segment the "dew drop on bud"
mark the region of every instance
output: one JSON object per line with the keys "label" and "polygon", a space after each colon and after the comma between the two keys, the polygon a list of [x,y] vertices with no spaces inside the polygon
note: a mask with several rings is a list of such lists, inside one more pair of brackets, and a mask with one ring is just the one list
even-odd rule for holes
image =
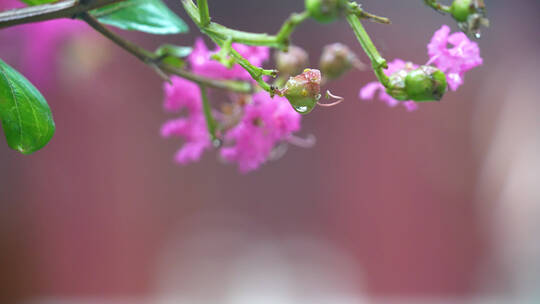
{"label": "dew drop on bud", "polygon": [[321,75],[320,71],[315,69],[305,69],[302,73],[294,77],[290,77],[285,85],[284,89],[280,90],[280,93],[287,98],[291,105],[298,113],[305,114],[309,113],[315,106],[321,97],[320,91]]}

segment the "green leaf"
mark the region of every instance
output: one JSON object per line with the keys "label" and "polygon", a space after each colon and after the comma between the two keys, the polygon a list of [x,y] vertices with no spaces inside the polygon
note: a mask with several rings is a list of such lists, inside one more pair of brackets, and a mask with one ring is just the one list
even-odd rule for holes
{"label": "green leaf", "polygon": [[22,2],[30,6],[39,5],[43,4],[50,3],[57,1],[58,0],[19,0]]}
{"label": "green leaf", "polygon": [[161,60],[165,63],[174,67],[181,68],[185,65],[185,61],[181,58],[187,57],[192,51],[192,47],[177,46],[168,44],[164,44],[159,47],[155,52],[156,55],[162,58]]}
{"label": "green leaf", "polygon": [[30,154],[44,147],[51,139],[55,131],[55,126],[50,109],[46,101],[39,91],[23,76],[18,72],[0,59],[0,118],[8,145],[13,149],[25,154]]}
{"label": "green leaf", "polygon": [[162,45],[156,49],[155,54],[159,56],[168,55],[177,57],[181,58],[186,57],[193,51],[192,47],[179,46],[168,44],[164,44]]}
{"label": "green leaf", "polygon": [[123,2],[116,3],[91,11],[92,15],[102,22],[125,30],[135,30],[155,34],[174,34],[187,32],[188,28],[186,24],[160,0],[128,0]]}

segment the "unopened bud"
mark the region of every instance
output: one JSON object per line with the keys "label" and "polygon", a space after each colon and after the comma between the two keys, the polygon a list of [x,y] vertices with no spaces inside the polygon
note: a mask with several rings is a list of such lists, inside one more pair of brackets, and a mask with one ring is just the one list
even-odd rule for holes
{"label": "unopened bud", "polygon": [[290,76],[291,75],[296,75],[302,72],[304,68],[308,66],[309,62],[309,58],[307,52],[301,48],[296,46],[290,46],[287,52],[278,51],[275,55],[275,59],[277,68],[282,75]]}
{"label": "unopened bud", "polygon": [[418,102],[436,101],[440,100],[445,93],[447,88],[447,83],[446,76],[443,72],[436,68],[431,66],[421,66],[415,69],[403,69],[390,76],[390,83],[386,91],[394,98],[398,100],[412,100]]}
{"label": "unopened bud", "polygon": [[450,11],[453,17],[458,23],[460,29],[470,36],[477,38],[480,38],[480,27],[484,26],[485,27],[489,27],[489,21],[486,17],[485,10],[485,4],[483,0],[454,0],[450,8]]}
{"label": "unopened bud", "polygon": [[329,23],[337,19],[340,13],[340,0],[305,0],[305,6],[311,17],[317,21],[323,23]]}
{"label": "unopened bud", "polygon": [[305,69],[303,73],[294,77],[290,77],[281,93],[286,97],[292,106],[298,113],[305,114],[309,113],[314,108],[321,96],[320,92],[321,74],[319,70],[313,69]]}
{"label": "unopened bud", "polygon": [[345,45],[340,43],[335,43],[330,45],[325,46],[320,60],[320,67],[323,74],[326,77],[330,79],[334,79],[339,77],[352,68],[354,64],[360,64],[354,53]]}

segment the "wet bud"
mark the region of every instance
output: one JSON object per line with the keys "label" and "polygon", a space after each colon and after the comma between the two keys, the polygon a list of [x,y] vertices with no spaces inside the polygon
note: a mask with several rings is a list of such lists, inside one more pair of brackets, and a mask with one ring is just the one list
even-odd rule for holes
{"label": "wet bud", "polygon": [[292,106],[298,113],[305,114],[309,113],[314,108],[321,96],[320,92],[321,74],[319,70],[313,69],[305,69],[303,73],[294,77],[289,78],[284,88],[281,92],[288,100]]}
{"label": "wet bud", "polygon": [[329,23],[337,19],[339,15],[340,11],[340,0],[305,0],[305,6],[311,17],[319,22],[324,23]]}
{"label": "wet bud", "polygon": [[467,19],[471,14],[475,13],[474,5],[472,0],[456,0],[452,3],[451,8],[451,13],[455,20],[459,22],[463,22],[467,20]]}
{"label": "wet bud", "polygon": [[352,68],[354,64],[359,63],[359,62],[355,55],[346,45],[339,43],[335,43],[330,45],[325,46],[320,60],[320,67],[323,74],[326,77],[330,79],[334,79],[339,77]]}
{"label": "wet bud", "polygon": [[458,23],[460,29],[468,35],[476,38],[480,38],[480,29],[482,26],[487,27],[489,26],[489,21],[486,17],[485,10],[485,5],[483,0],[455,0],[452,4],[450,8],[451,13],[453,17]]}
{"label": "wet bud", "polygon": [[387,89],[387,93],[397,100],[411,100],[419,102],[436,101],[440,100],[445,93],[447,88],[447,83],[446,76],[443,72],[436,68],[431,66],[421,66],[415,69],[411,69],[410,66],[393,74],[390,78],[390,83]]}
{"label": "wet bud", "polygon": [[445,93],[447,88],[447,83],[446,76],[443,72],[436,68],[431,66],[422,66],[410,72],[409,72],[405,79],[405,86],[408,97],[408,99],[421,102],[424,101],[439,101]]}
{"label": "wet bud", "polygon": [[308,53],[300,47],[290,46],[287,52],[282,52],[280,51],[275,54],[275,59],[277,68],[282,75],[290,76],[291,75],[296,75],[302,72],[304,68],[308,66],[309,60]]}

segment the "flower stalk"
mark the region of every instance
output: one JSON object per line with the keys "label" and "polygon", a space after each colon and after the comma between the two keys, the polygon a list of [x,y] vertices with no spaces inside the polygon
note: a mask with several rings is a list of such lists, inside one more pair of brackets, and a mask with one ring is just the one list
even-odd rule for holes
{"label": "flower stalk", "polygon": [[246,82],[226,80],[220,80],[209,78],[194,74],[188,71],[171,66],[163,62],[159,57],[143,48],[126,40],[110,30],[88,13],[84,12],[79,16],[83,20],[95,30],[129,53],[145,63],[157,69],[160,73],[176,75],[194,82],[201,85],[218,89],[223,89],[240,93],[249,93],[253,91],[252,85]]}
{"label": "flower stalk", "polygon": [[216,131],[217,123],[212,114],[212,109],[209,100],[208,101],[207,91],[206,87],[200,83],[199,87],[202,100],[203,110],[204,116],[205,118],[208,131],[211,137],[212,142],[215,143],[217,140]]}
{"label": "flower stalk", "polygon": [[424,3],[428,6],[439,12],[443,14],[452,12],[450,6],[445,5],[441,4],[436,0],[424,0]]}
{"label": "flower stalk", "polygon": [[388,68],[387,61],[380,54],[367,33],[360,20],[358,16],[354,12],[349,12],[346,16],[347,20],[354,32],[363,49],[371,61],[374,72],[380,82],[386,87],[388,86],[389,80],[388,76],[384,73],[384,69]]}

